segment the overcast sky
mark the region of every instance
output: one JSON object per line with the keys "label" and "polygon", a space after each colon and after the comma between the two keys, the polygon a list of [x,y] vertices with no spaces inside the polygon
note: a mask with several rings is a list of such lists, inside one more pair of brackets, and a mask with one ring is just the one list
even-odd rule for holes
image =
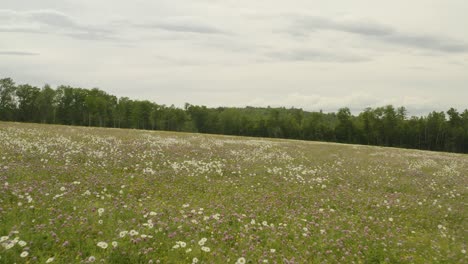
{"label": "overcast sky", "polygon": [[54,86],[62,84],[86,88],[98,87],[112,94],[138,99],[147,99],[162,104],[182,106],[186,102],[211,106],[292,106],[309,110],[334,111],[346,105],[356,112],[366,107],[390,104],[407,106],[411,114],[427,113],[431,110],[447,110],[451,105],[461,110],[468,107],[468,0],[395,0],[391,1],[357,0],[348,1],[338,0],[146,0],[123,1],[109,0],[40,0],[0,0],[0,77],[11,77],[18,83],[28,83],[40,86],[48,83]]}

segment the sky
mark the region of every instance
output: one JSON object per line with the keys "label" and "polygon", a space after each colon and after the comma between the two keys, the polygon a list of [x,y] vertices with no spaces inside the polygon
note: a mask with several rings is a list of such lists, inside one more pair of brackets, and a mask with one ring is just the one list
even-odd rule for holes
{"label": "sky", "polygon": [[354,113],[366,108],[386,105],[405,106],[412,115],[425,114],[433,110],[442,111],[452,107],[462,110],[468,107],[468,0],[395,0],[391,1],[357,0],[348,1],[338,0],[154,0],[150,1],[82,0],[78,1],[64,0],[0,0],[0,78],[11,77],[19,84],[26,83],[41,86],[47,83],[53,86],[64,85],[86,88],[97,87],[114,95],[153,101],[160,104],[182,106],[185,102],[213,107],[222,106],[279,106],[301,108],[311,111],[335,111],[341,107],[350,107]]}

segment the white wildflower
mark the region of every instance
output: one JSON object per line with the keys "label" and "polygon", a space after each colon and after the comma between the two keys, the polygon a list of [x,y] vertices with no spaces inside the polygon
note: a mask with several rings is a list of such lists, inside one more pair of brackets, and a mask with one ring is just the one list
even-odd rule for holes
{"label": "white wildflower", "polygon": [[99,242],[98,241],[97,246],[103,249],[105,249],[109,246],[108,245],[106,242]]}
{"label": "white wildflower", "polygon": [[202,246],[206,243],[207,239],[208,238],[203,238],[197,243],[201,246]]}
{"label": "white wildflower", "polygon": [[212,250],[208,247],[204,246],[200,249],[205,252],[209,252]]}
{"label": "white wildflower", "polygon": [[245,264],[246,263],[246,259],[244,257],[240,257],[236,262],[236,264]]}
{"label": "white wildflower", "polygon": [[99,208],[98,211],[99,216],[103,216],[102,215],[105,211],[105,209],[103,208]]}
{"label": "white wildflower", "polygon": [[2,243],[2,245],[6,250],[7,248],[7,250],[12,248],[13,246],[14,248],[15,243],[13,242],[9,242],[7,243]]}

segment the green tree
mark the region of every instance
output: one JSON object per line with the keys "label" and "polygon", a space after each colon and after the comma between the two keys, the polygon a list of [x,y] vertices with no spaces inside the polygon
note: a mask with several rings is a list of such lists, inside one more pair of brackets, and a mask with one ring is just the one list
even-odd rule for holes
{"label": "green tree", "polygon": [[349,143],[354,143],[354,126],[351,119],[352,116],[349,108],[340,108],[337,114],[338,121],[339,121],[337,126],[335,130],[336,130],[336,137],[338,141],[338,142]]}
{"label": "green tree", "polygon": [[37,114],[38,112],[37,100],[40,93],[40,89],[36,87],[33,87],[27,84],[19,85],[16,90],[16,94],[18,103],[17,116],[17,121],[28,122],[38,121],[39,117]]}
{"label": "green tree", "polygon": [[36,99],[36,103],[38,111],[39,118],[39,122],[44,123],[55,123],[55,118],[57,103],[56,99],[55,101],[56,96],[56,92],[49,85],[45,85],[41,90]]}
{"label": "green tree", "polygon": [[15,117],[16,101],[15,95],[16,89],[16,87],[14,81],[10,78],[3,78],[5,79],[0,79],[0,120],[11,121],[13,121]]}

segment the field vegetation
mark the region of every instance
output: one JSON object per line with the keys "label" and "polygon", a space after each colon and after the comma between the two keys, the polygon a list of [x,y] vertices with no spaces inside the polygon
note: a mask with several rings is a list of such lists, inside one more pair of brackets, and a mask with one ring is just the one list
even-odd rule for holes
{"label": "field vegetation", "polygon": [[2,122],[0,129],[0,263],[290,263],[467,263],[467,211],[468,155],[306,141],[254,138],[106,128],[94,128]]}

